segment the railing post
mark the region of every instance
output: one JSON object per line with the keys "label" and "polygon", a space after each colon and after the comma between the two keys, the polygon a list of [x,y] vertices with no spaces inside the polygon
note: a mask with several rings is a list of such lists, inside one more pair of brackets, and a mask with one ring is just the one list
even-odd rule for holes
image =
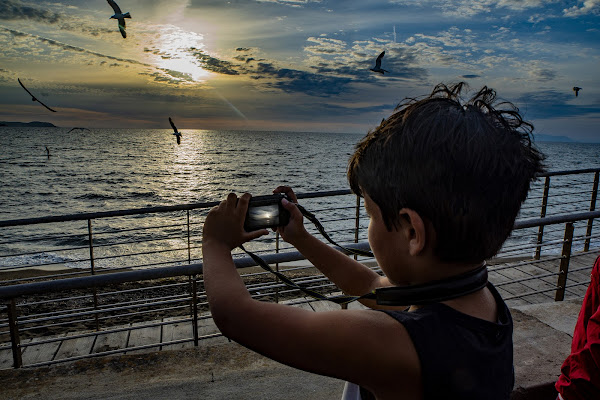
{"label": "railing post", "polygon": [[188,260],[188,264],[191,264],[191,254],[190,235],[190,211],[188,210],[186,210],[187,214],[187,240]]}
{"label": "railing post", "polygon": [[[92,228],[92,224],[91,219],[88,219],[88,233],[89,249],[90,259],[91,275],[95,275],[95,267],[94,254],[93,243]],[[97,289],[94,287],[92,290],[94,309],[97,313],[98,309]],[[98,314],[96,313],[94,316],[95,319],[96,329],[98,332],[100,330]]]}
{"label": "railing post", "polygon": [[[598,189],[600,172],[596,171],[595,173],[593,186],[590,204],[590,211],[595,211]],[[591,238],[593,222],[593,218],[590,218],[588,221],[586,233],[586,238],[584,244],[584,250],[585,252],[589,251],[590,242]]]}
{"label": "railing post", "polygon": [[[354,243],[358,243],[359,237],[360,215],[360,207],[361,205],[360,196],[356,196],[355,218],[355,230]],[[342,309],[346,309],[348,308],[348,304],[342,304],[341,307]],[[358,256],[354,253],[354,259],[357,260]]]}
{"label": "railing post", "polygon": [[192,327],[194,342],[194,346],[199,346],[198,323],[198,309],[197,305],[198,301],[197,296],[197,279],[196,275],[191,276],[192,282],[192,321],[193,325]]}
{"label": "railing post", "polygon": [[[549,191],[550,183],[550,178],[548,175],[545,179],[543,196],[542,201],[541,209],[540,218],[544,218],[546,215],[548,200]],[[544,225],[540,225],[538,229],[537,240],[537,244],[534,259],[539,261],[541,254],[541,249],[543,238]]]}
{"label": "railing post", "polygon": [[[276,232],[275,241],[275,253],[279,253],[280,248],[279,247],[279,239],[280,237],[279,232]],[[279,288],[278,285],[275,289],[275,302],[279,304]],[[276,271],[279,272],[279,263],[276,263],[275,266]],[[279,283],[279,279],[276,275],[275,277],[275,281],[276,285]]]}
{"label": "railing post", "polygon": [[[360,196],[357,195],[356,198],[355,222],[355,232],[354,243],[358,243],[359,237],[359,231],[360,203]],[[357,260],[357,255],[355,254],[353,259]]]}
{"label": "railing post", "polygon": [[572,243],[574,227],[573,222],[568,222],[565,226],[565,231],[561,258],[558,277],[557,288],[555,296],[555,301],[562,301],[564,298],[564,296],[567,280],[568,271],[570,259]]}
{"label": "railing post", "polygon": [[16,306],[15,300],[11,299],[9,304],[7,304],[8,318],[10,332],[12,352],[13,358],[13,368],[21,368],[23,363],[22,362],[22,356],[20,346],[20,337],[18,328],[18,324]]}
{"label": "railing post", "polygon": [[[199,346],[198,323],[198,318],[197,295],[197,279],[196,275],[189,275],[188,280],[191,297],[190,311],[192,319],[192,331],[194,342],[194,346]],[[188,260],[188,264],[191,264],[191,256],[190,223],[190,211],[186,209],[187,242]]]}

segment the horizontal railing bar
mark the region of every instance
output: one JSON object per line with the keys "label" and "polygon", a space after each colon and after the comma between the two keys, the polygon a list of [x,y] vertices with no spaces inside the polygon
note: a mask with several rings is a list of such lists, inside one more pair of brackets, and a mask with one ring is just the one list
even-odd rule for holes
{"label": "horizontal railing bar", "polygon": [[[137,292],[147,290],[153,290],[167,288],[171,288],[179,286],[183,286],[188,285],[188,282],[172,282],[172,283],[129,289],[117,290],[119,291],[100,292],[96,294],[99,299],[106,297],[127,293]],[[26,306],[37,306],[43,304],[56,303],[66,301],[79,300],[83,299],[83,300],[92,298],[90,294],[85,295],[64,297],[60,298],[29,302],[17,305],[17,307]]]}
{"label": "horizontal railing bar", "polygon": [[560,255],[556,257],[549,257],[536,260],[519,261],[516,263],[502,263],[488,267],[490,273],[491,272],[500,271],[505,269],[512,268],[520,267],[526,265],[531,265],[543,263],[550,261],[554,261],[562,259]]}
{"label": "horizontal railing bar", "polygon": [[[194,338],[185,338],[157,344],[151,344],[112,350],[109,351],[77,356],[32,364],[23,365],[23,368],[34,368],[51,365],[59,363],[75,361],[86,358],[97,357],[121,353],[123,353],[152,348],[181,343],[190,342],[194,340]],[[217,333],[200,336],[198,340],[204,340],[212,338],[221,337],[222,333]]]}
{"label": "horizontal railing bar", "polygon": [[[186,225],[185,222],[175,224],[159,225],[145,226],[126,229],[119,229],[105,230],[99,229],[93,234],[96,236],[100,236],[110,234],[116,234],[152,230],[162,228],[185,228]],[[183,217],[186,215],[182,215],[182,219]],[[85,235],[87,234],[82,234]]]}
{"label": "horizontal railing bar", "polygon": [[[105,308],[92,309],[89,311],[83,311],[61,315],[55,315],[46,317],[30,319],[19,318],[19,324],[30,324],[55,320],[61,320],[67,318],[83,317],[91,315],[103,314],[109,312],[125,310],[136,308],[138,309],[175,303],[189,300],[189,294],[187,298],[176,298],[168,300],[154,301],[143,303],[130,303],[124,306],[120,306],[116,307],[112,306]],[[68,313],[68,310],[64,311]]]}
{"label": "horizontal railing bar", "polygon": [[587,173],[591,173],[598,172],[600,171],[600,167],[598,168],[593,168],[574,170],[567,170],[557,171],[547,172],[536,174],[536,177],[543,177],[563,175],[569,175]]}
{"label": "horizontal railing bar", "polygon": [[124,245],[133,244],[147,243],[151,242],[164,241],[182,239],[186,239],[187,237],[185,233],[181,233],[181,236],[166,236],[155,238],[138,239],[134,240],[122,241],[118,241],[107,243],[95,244],[94,247],[97,248],[115,247]]}
{"label": "horizontal railing bar", "polygon": [[[180,211],[190,210],[204,208],[211,208],[219,204],[221,201],[213,201],[209,202],[191,203],[186,204],[167,206],[158,206],[132,209],[76,214],[30,218],[0,221],[0,227],[30,225],[34,224],[85,220],[123,216]],[[298,199],[327,197],[351,194],[351,190],[337,190],[297,194]]]}
{"label": "horizontal railing bar", "polygon": [[[49,281],[15,285],[0,287],[0,299],[9,299],[18,296],[51,292],[72,289],[80,289],[141,280],[157,279],[185,275],[194,275],[202,273],[202,263],[197,263],[178,266],[138,270],[88,276],[76,278],[71,278]],[[268,264],[304,260],[305,258],[301,253],[297,251],[283,253],[267,254],[262,257]],[[257,265],[251,257],[235,258],[234,262],[237,268],[243,268],[255,266]],[[349,243],[346,247],[364,250],[369,249],[368,243]],[[342,249],[336,248],[345,253]]]}
{"label": "horizontal railing bar", "polygon": [[[21,238],[19,241],[20,243],[35,242],[55,240],[61,239],[62,240],[72,238],[80,238],[85,237],[88,233],[80,233],[64,236],[47,236],[29,237]],[[0,245],[5,245],[15,243],[12,241],[4,241],[0,243]],[[80,247],[71,247],[63,249],[58,250],[70,250],[77,249]],[[22,253],[20,254],[13,254],[16,255],[26,255],[29,253]]]}
{"label": "horizontal railing bar", "polygon": [[554,215],[554,216],[516,221],[513,229],[521,229],[563,223],[569,222],[573,222],[595,218],[600,218],[600,211],[593,211],[591,212],[587,212],[568,214]]}
{"label": "horizontal railing bar", "polygon": [[[557,290],[556,286],[551,288],[528,292],[516,295],[506,297],[502,296],[505,301],[516,299],[521,299],[528,296],[538,294],[542,294],[548,292],[553,292]],[[578,286],[587,285],[590,283],[588,282],[578,282],[580,283],[570,284],[566,285],[565,289],[567,289],[572,288]]]}
{"label": "horizontal railing bar", "polygon": [[22,349],[29,346],[34,346],[62,341],[66,339],[75,339],[96,336],[104,334],[115,333],[140,329],[147,327],[177,324],[175,323],[189,322],[193,321],[191,317],[181,319],[166,321],[159,323],[151,323],[140,325],[120,327],[121,328],[103,329],[104,330],[65,336],[60,336],[47,339],[43,339],[38,341],[19,344]]}
{"label": "horizontal railing bar", "polygon": [[[44,223],[74,221],[102,218],[154,213],[181,211],[213,207],[219,204],[219,201],[192,203],[168,206],[158,206],[141,208],[89,213],[83,213],[66,215],[19,219],[0,221],[0,227],[11,226],[18,226]],[[350,189],[305,193],[297,193],[299,199],[317,198],[352,194]],[[563,175],[569,175],[598,172],[600,168],[592,168],[587,169],[564,171],[554,171],[537,174],[537,177],[543,177]]]}
{"label": "horizontal railing bar", "polygon": [[22,325],[23,327],[19,329],[21,332],[32,331],[36,331],[40,329],[53,328],[61,326],[67,326],[75,324],[86,323],[93,323],[97,321],[103,321],[113,319],[119,319],[128,317],[145,315],[158,312],[164,312],[172,310],[179,309],[188,308],[190,304],[186,304],[186,305],[174,307],[166,307],[158,309],[153,309],[141,311],[124,313],[112,315],[102,315],[92,318],[84,319],[80,319],[62,322],[56,322],[52,324],[48,325],[44,325],[32,326],[26,327],[23,323]]}
{"label": "horizontal railing bar", "polygon": [[33,314],[18,318],[20,324],[28,324],[47,321],[91,315],[124,310],[135,308],[139,308],[146,307],[150,305],[161,305],[179,301],[180,302],[188,301],[192,298],[189,294],[174,295],[160,297],[156,297],[149,299],[141,299],[125,302],[113,303],[109,305],[100,305],[96,308],[92,307],[83,307],[72,309],[67,309],[56,312],[41,314]]}
{"label": "horizontal railing bar", "polygon": [[[0,271],[1,272],[12,269],[25,268],[32,268],[48,266],[65,264],[65,262],[72,263],[82,262],[89,261],[89,259],[77,259],[73,260],[63,261],[57,262],[51,262],[40,264],[41,263],[33,264],[22,264],[18,265],[8,266],[5,268],[1,268]],[[37,252],[37,254],[42,254],[39,252]]]}
{"label": "horizontal railing bar", "polygon": [[[76,271],[72,272],[60,274],[47,275],[32,277],[19,278],[10,280],[0,281],[0,284],[3,285],[10,284],[18,282],[36,280],[62,277],[69,276],[75,276],[80,275],[89,274],[89,271]],[[20,267],[15,267],[14,270],[21,269]],[[0,270],[0,272],[6,272],[6,270]]]}

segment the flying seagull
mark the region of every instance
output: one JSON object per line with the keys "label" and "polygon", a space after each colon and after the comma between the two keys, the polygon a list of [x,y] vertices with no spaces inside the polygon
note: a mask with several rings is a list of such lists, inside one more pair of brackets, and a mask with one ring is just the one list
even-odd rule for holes
{"label": "flying seagull", "polygon": [[389,71],[382,69],[381,66],[382,58],[384,57],[385,53],[385,51],[384,51],[377,57],[375,67],[370,69],[370,70],[374,72],[378,72],[382,74]]}
{"label": "flying seagull", "polygon": [[72,132],[74,130],[78,130],[82,131],[86,130],[89,131],[89,129],[88,128],[80,127],[74,127],[69,131],[68,132],[68,133]]}
{"label": "flying seagull", "polygon": [[115,14],[110,17],[109,19],[117,19],[118,21],[118,26],[120,31],[123,38],[126,38],[126,33],[125,29],[126,27],[125,18],[131,18],[130,14],[129,12],[123,13],[122,12],[119,6],[112,0],[107,0],[108,4],[111,6],[114,11]]}
{"label": "flying seagull", "polygon": [[582,91],[582,88],[575,86],[574,88],[573,86],[573,91],[575,92],[576,98],[578,95],[578,93],[581,89]]}
{"label": "flying seagull", "polygon": [[23,84],[18,77],[18,81],[22,88],[32,97],[32,101],[36,101],[40,103],[42,105],[49,110],[53,112],[55,112],[57,111],[49,107],[45,104],[36,98]]}
{"label": "flying seagull", "polygon": [[175,135],[177,140],[177,144],[180,144],[182,135],[177,129],[170,116],[169,119],[170,124],[174,131],[173,135]]}

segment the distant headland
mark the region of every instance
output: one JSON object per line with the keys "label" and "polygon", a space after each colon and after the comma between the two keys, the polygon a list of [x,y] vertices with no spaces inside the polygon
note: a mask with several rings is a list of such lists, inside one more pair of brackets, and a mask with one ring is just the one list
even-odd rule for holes
{"label": "distant headland", "polygon": [[58,127],[53,124],[48,122],[35,121],[29,122],[16,122],[4,121],[0,121],[0,127]]}

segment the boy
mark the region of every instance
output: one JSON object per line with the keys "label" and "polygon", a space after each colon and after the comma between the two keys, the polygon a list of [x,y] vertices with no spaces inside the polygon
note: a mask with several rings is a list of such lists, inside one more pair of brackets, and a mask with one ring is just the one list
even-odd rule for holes
{"label": "boy", "polygon": [[[301,214],[292,202],[282,201],[291,215],[289,224],[279,229],[281,236],[295,247],[346,294],[361,295],[380,287],[424,285],[478,269],[497,252],[509,234],[535,174],[542,171],[543,156],[531,145],[530,134],[533,127],[522,120],[516,108],[507,102],[508,110],[494,110],[495,91],[484,87],[465,106],[459,101],[463,83],[450,87],[439,84],[428,98],[401,103],[391,116],[359,142],[349,163],[348,176],[352,190],[363,197],[370,220],[368,235],[371,248],[385,276],[378,274],[313,237],[304,228]],[[512,321],[507,307],[491,283],[470,294],[432,304],[389,307],[385,310],[345,310],[315,313],[283,305],[254,301],[249,295],[232,262],[230,250],[269,231],[244,232],[243,223],[250,195],[230,194],[225,201],[211,210],[205,221],[203,247],[205,285],[213,318],[224,335],[270,358],[300,369],[349,381],[342,396],[347,399],[508,399],[513,386],[512,351]],[[295,202],[295,196],[289,187],[278,187],[274,192],[284,192]],[[373,308],[380,308],[372,300],[363,302]]]}

